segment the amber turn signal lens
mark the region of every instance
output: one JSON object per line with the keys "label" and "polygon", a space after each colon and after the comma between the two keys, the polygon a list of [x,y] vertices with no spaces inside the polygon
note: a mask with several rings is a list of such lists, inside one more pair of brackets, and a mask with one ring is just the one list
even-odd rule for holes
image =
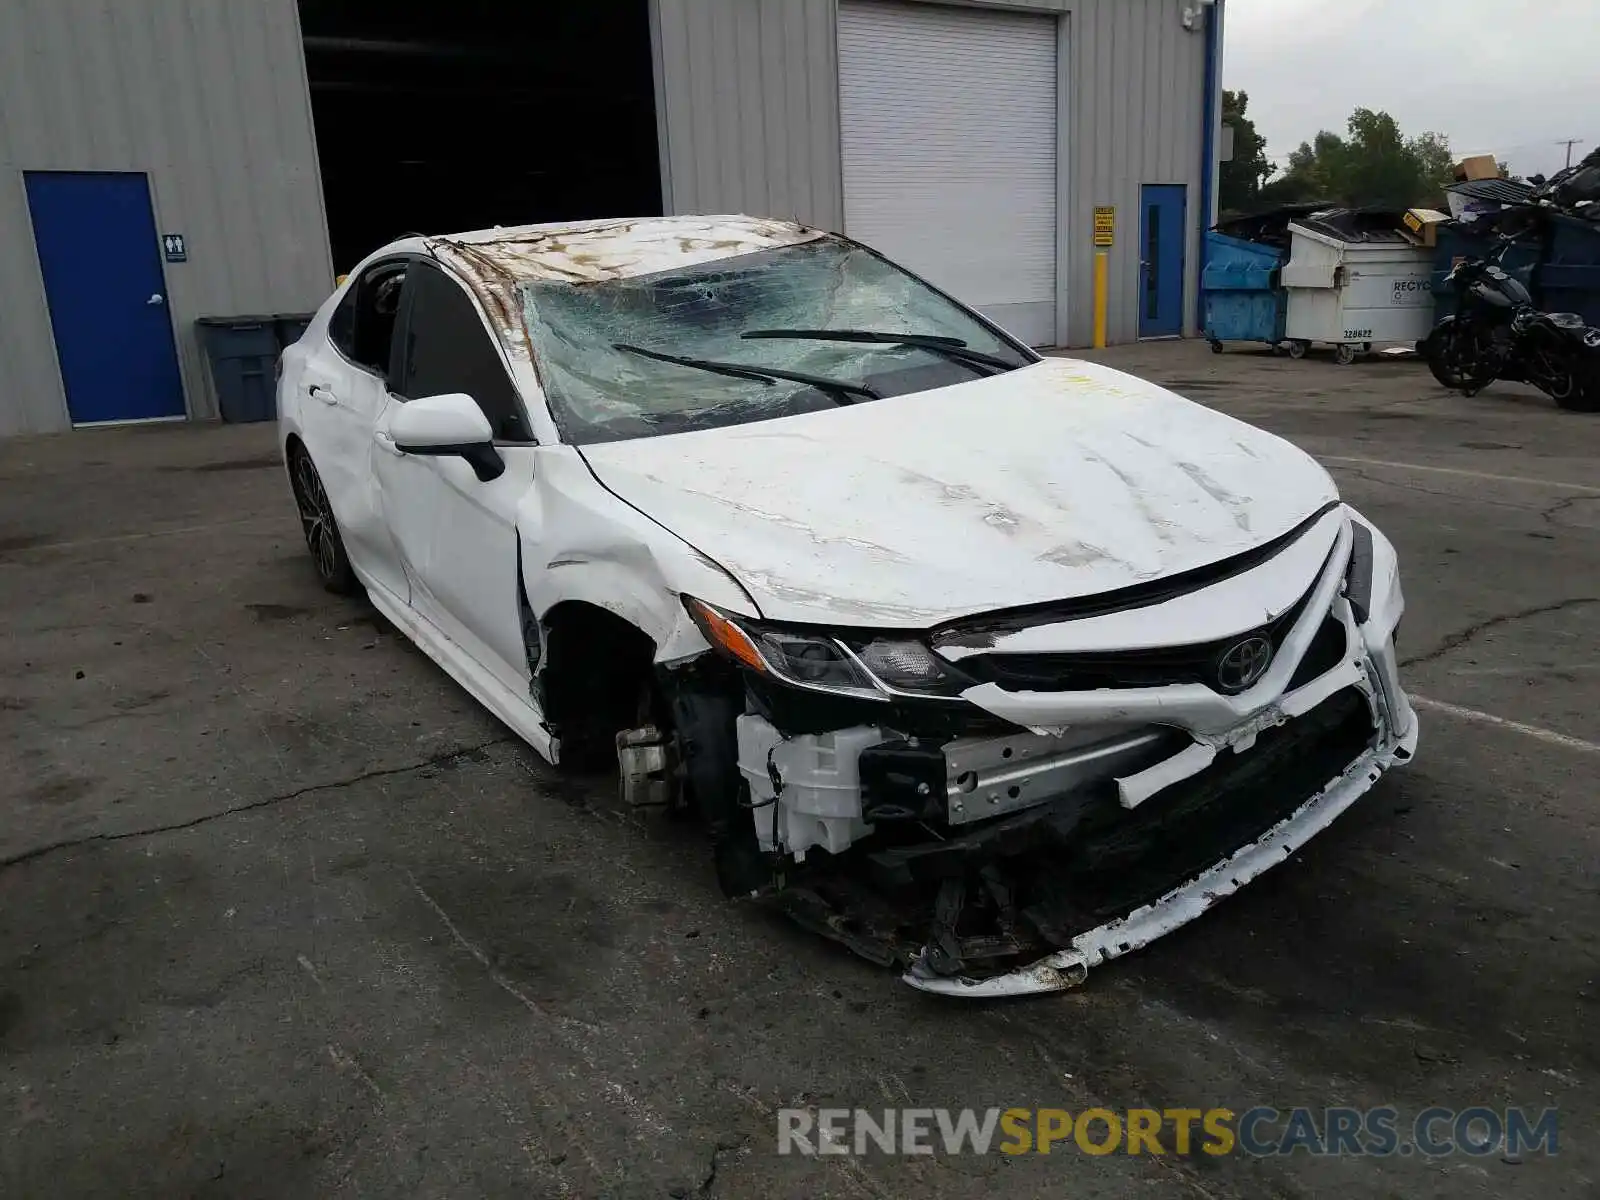
{"label": "amber turn signal lens", "polygon": [[685,605],[703,633],[712,644],[744,665],[761,672],[767,672],[766,665],[755,645],[746,633],[735,624],[711,607],[691,597],[685,597]]}

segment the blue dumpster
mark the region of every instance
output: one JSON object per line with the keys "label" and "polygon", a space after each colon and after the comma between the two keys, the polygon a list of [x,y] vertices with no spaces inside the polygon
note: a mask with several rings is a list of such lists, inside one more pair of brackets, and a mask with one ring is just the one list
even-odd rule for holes
{"label": "blue dumpster", "polygon": [[1500,264],[1507,273],[1527,287],[1537,303],[1539,299],[1539,275],[1540,247],[1538,238],[1523,238],[1505,245],[1487,222],[1481,221],[1471,226],[1450,220],[1435,227],[1437,239],[1430,283],[1435,296],[1435,323],[1456,311],[1457,295],[1447,281],[1450,272],[1459,261],[1498,254]]}
{"label": "blue dumpster", "polygon": [[1208,231],[1202,281],[1203,332],[1215,351],[1220,352],[1224,341],[1255,341],[1275,345],[1283,340],[1288,298],[1278,282],[1278,271],[1285,258],[1283,249]]}
{"label": "blue dumpster", "polygon": [[1551,212],[1549,216],[1548,250],[1538,272],[1539,291],[1536,297],[1544,311],[1578,313],[1591,325],[1600,325],[1600,225],[1559,212]]}
{"label": "blue dumpster", "polygon": [[1450,220],[1436,225],[1436,243],[1431,282],[1435,298],[1435,323],[1447,316],[1455,314],[1457,299],[1454,289],[1446,282],[1450,273],[1459,261],[1484,257],[1493,249],[1494,240],[1486,230],[1480,231]]}

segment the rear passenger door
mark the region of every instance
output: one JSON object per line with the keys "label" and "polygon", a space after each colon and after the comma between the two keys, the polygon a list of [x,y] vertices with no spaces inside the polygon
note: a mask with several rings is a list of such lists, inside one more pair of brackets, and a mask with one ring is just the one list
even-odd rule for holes
{"label": "rear passenger door", "polygon": [[[528,680],[519,606],[516,508],[531,485],[535,452],[525,411],[496,339],[490,332],[474,299],[460,283],[432,262],[416,260],[408,273],[387,409],[375,433],[373,459],[384,519],[398,548],[410,586],[411,608],[461,647],[507,688],[526,698]],[[449,393],[470,394],[487,416],[506,469],[496,480],[480,481],[471,466],[458,456],[405,455],[387,435],[388,419],[407,401]]]}

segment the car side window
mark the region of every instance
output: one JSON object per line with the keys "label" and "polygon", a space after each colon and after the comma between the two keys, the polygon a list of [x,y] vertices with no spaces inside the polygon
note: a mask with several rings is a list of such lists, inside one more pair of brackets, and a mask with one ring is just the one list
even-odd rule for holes
{"label": "car side window", "polygon": [[390,352],[408,266],[404,263],[375,266],[361,281],[357,305],[353,360],[380,374],[384,373],[390,362]]}
{"label": "car side window", "polygon": [[330,318],[328,330],[329,339],[342,355],[354,363],[382,375],[390,362],[390,349],[408,263],[392,261],[375,264],[351,284]]}
{"label": "car side window", "polygon": [[462,287],[435,265],[419,261],[412,266],[407,277],[407,313],[403,347],[393,389],[400,398],[412,399],[449,393],[465,393],[473,398],[488,419],[497,440],[531,441],[529,428],[519,396],[498,351],[473,302]]}
{"label": "car side window", "polygon": [[329,319],[328,338],[345,358],[354,359],[355,316],[358,284],[353,282]]}

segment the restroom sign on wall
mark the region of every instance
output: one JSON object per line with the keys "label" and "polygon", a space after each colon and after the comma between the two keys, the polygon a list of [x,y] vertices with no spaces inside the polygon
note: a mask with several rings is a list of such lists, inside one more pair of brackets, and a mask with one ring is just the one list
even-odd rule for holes
{"label": "restroom sign on wall", "polygon": [[164,233],[162,237],[162,244],[165,261],[170,263],[187,261],[186,241],[182,233]]}

